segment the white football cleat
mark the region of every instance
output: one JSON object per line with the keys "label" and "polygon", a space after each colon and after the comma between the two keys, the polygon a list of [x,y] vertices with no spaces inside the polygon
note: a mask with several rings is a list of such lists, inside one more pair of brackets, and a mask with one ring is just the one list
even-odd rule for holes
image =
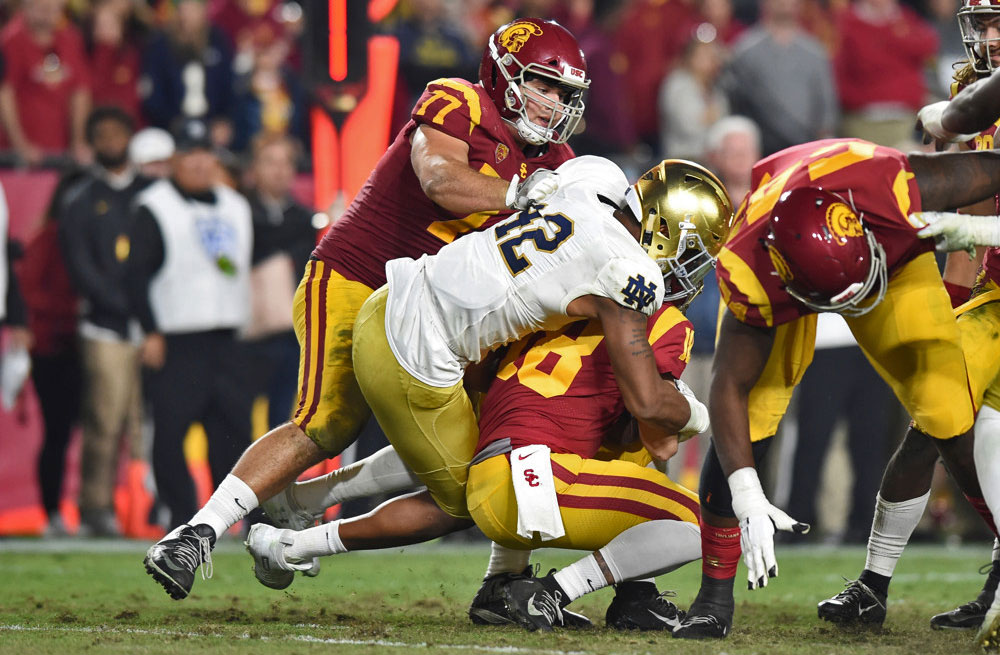
{"label": "white football cleat", "polygon": [[261,508],[277,527],[299,531],[312,527],[322,518],[322,513],[315,515],[302,508],[294,499],[291,492],[293,483],[271,498],[261,503]]}
{"label": "white football cleat", "polygon": [[304,571],[312,569],[317,563],[315,559],[308,562],[290,562],[285,557],[284,550],[293,543],[294,533],[290,530],[277,528],[261,523],[251,526],[245,545],[254,560],[254,573],[259,582],[268,587],[279,590],[288,587],[293,581],[295,571]]}

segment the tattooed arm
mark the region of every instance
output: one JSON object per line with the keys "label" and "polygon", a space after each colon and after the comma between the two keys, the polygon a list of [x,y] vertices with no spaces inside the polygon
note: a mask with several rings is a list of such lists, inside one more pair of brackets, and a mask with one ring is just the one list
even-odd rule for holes
{"label": "tattooed arm", "polygon": [[[692,407],[672,381],[661,378],[652,349],[647,340],[647,317],[639,312],[622,306],[607,298],[590,295],[576,299],[569,304],[568,313],[600,320],[605,338],[605,342],[617,382],[627,409],[639,421],[651,424],[674,436],[686,428],[692,416]],[[660,440],[642,439],[654,459],[667,459],[672,453],[666,452],[666,443]],[[657,434],[651,431],[646,434]]]}
{"label": "tattooed arm", "polygon": [[774,329],[753,327],[740,322],[727,310],[722,322],[713,363],[713,376],[709,399],[714,443],[723,471],[727,476],[736,470],[746,467],[755,467],[751,447],[748,407],[749,394],[764,369],[774,343]]}
{"label": "tattooed arm", "polygon": [[927,211],[945,211],[967,206],[986,199],[1000,192],[1000,152],[991,150],[928,154],[912,153],[907,156],[920,191],[922,210]]}

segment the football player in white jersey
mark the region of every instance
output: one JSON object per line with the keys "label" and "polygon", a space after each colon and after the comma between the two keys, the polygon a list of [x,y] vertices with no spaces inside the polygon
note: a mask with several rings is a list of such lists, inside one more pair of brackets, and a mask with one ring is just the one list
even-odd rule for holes
{"label": "football player in white jersey", "polygon": [[[559,191],[489,230],[446,245],[437,255],[391,261],[387,267],[388,284],[374,294],[361,311],[354,333],[354,362],[361,388],[397,453],[428,490],[395,502],[394,517],[383,522],[402,543],[413,543],[414,532],[436,536],[473,525],[465,503],[465,481],[478,436],[475,411],[463,385],[463,373],[494,348],[536,331],[556,329],[581,317],[600,320],[617,382],[631,415],[656,429],[647,435],[691,435],[707,428],[707,410],[694,396],[680,393],[672,382],[661,378],[646,336],[647,317],[682,290],[665,287],[664,275],[679,267],[705,275],[713,260],[695,230],[680,236],[686,248],[669,258],[656,237],[667,224],[655,213],[644,216],[623,172],[609,160],[582,156],[559,166]],[[270,535],[274,543],[256,543],[252,532],[248,541],[251,551],[267,552],[272,566],[286,571],[309,568],[313,557],[346,550],[336,529],[316,539],[296,537],[294,545]],[[644,434],[644,446],[655,459],[666,459],[664,443]],[[691,192],[691,213],[694,218],[703,208]],[[279,535],[288,531],[260,530],[256,534]],[[383,532],[380,546],[390,545]],[[670,277],[687,280],[688,274]]]}

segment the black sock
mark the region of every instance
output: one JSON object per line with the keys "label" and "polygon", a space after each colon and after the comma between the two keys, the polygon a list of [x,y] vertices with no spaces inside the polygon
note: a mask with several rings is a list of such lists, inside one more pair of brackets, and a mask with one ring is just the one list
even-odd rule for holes
{"label": "black sock", "polygon": [[865,568],[859,577],[859,581],[863,583],[873,590],[884,596],[888,596],[888,589],[891,577],[875,573]]}

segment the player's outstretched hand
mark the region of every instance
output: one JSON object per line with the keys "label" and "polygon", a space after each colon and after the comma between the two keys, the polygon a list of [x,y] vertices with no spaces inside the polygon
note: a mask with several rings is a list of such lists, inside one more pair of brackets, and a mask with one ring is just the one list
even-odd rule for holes
{"label": "player's outstretched hand", "polygon": [[925,225],[916,234],[922,238],[934,238],[936,250],[947,252],[965,250],[974,259],[977,245],[991,247],[1000,245],[1000,216],[981,216],[948,212],[917,212],[910,215],[909,219],[912,225]]}
{"label": "player's outstretched hand", "polygon": [[778,576],[778,567],[774,551],[774,534],[776,529],[803,534],[809,532],[810,526],[795,520],[769,502],[763,493],[756,470],[751,467],[745,467],[732,473],[728,479],[733,500],[732,504],[734,512],[740,523],[741,533],[741,545],[748,572],[748,590],[766,586],[769,578]]}
{"label": "player's outstretched hand", "polygon": [[512,179],[507,191],[505,201],[508,207],[517,210],[525,210],[530,204],[541,202],[554,193],[559,187],[559,176],[556,172],[545,169],[540,169],[535,171],[522,181],[515,175]]}
{"label": "player's outstretched hand", "polygon": [[977,135],[969,135],[959,134],[946,129],[942,123],[942,117],[950,101],[945,100],[925,105],[918,113],[917,128],[922,131],[924,136],[923,140],[924,144],[935,143],[935,149],[939,151],[946,149],[950,143],[969,141]]}

